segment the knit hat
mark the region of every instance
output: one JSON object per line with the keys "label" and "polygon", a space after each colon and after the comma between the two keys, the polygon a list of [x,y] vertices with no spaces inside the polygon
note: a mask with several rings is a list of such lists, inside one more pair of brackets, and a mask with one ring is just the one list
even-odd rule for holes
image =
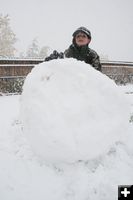
{"label": "knit hat", "polygon": [[87,28],[83,27],[79,27],[73,34],[72,36],[75,38],[76,35],[81,32],[85,33],[88,37],[90,40],[91,38],[91,33]]}

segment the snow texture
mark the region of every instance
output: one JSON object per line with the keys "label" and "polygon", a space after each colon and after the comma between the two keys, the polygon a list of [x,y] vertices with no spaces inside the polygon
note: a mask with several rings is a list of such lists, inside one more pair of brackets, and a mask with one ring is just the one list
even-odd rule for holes
{"label": "snow texture", "polygon": [[[133,109],[133,86],[129,86],[117,87],[109,78],[87,65],[71,60],[62,60],[52,61],[35,67],[25,82],[24,90],[22,95],[0,96],[0,186],[0,200],[81,200],[116,200],[118,197],[118,185],[129,185],[133,184],[133,147],[132,143],[133,139],[133,123],[129,123],[126,130],[126,124],[129,120],[127,112],[132,113]],[[96,139],[95,150],[92,145],[84,148],[83,144],[91,141],[85,141],[85,138],[91,140]],[[63,148],[59,143],[60,153],[59,149],[55,150],[55,144],[53,144],[53,138],[64,144]],[[116,114],[117,124],[114,125],[114,114]],[[103,146],[99,151],[100,144],[96,141],[102,142]],[[44,139],[44,138],[51,144],[51,149]],[[68,157],[71,150],[73,156]],[[76,143],[81,138],[81,144]],[[88,149],[88,155],[86,155],[86,148]],[[54,132],[51,123],[55,127]],[[50,152],[44,152],[44,150],[50,150]],[[75,156],[73,152],[79,152]],[[19,118],[21,113],[22,122]],[[124,137],[125,134],[126,140],[122,141]],[[59,121],[64,122],[59,125]],[[66,150],[68,145],[70,150]],[[63,152],[67,151],[67,156]],[[38,146],[44,144],[41,148]],[[94,152],[90,153],[92,148]],[[76,129],[77,125],[80,130]],[[104,134],[107,136],[103,139]],[[96,131],[98,126],[98,134]],[[44,132],[40,129],[44,128]],[[81,118],[81,123],[78,122]],[[65,134],[68,133],[68,138]],[[101,122],[104,121],[105,125]]]}
{"label": "snow texture", "polygon": [[24,85],[22,99],[22,117],[24,132],[31,144],[35,152],[46,161],[50,163],[61,163],[59,162],[73,163],[77,161],[87,161],[108,152],[115,143],[119,141],[124,141],[128,125],[129,111],[126,100],[123,95],[119,90],[117,85],[109,78],[89,65],[74,59],[61,59],[43,63],[34,68],[27,78]]}

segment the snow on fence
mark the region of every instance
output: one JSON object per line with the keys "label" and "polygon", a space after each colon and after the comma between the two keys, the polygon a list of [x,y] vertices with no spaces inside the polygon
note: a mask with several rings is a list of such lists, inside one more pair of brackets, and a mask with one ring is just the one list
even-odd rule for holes
{"label": "snow on fence", "polygon": [[[20,59],[12,58],[13,59],[6,58],[8,59],[2,58],[0,60],[0,93],[20,93],[22,92],[22,88],[25,78],[30,71],[31,71],[34,66],[45,61],[42,59],[27,59],[29,58],[23,59],[18,58]],[[111,61],[101,61],[102,67],[102,73],[106,74],[108,76],[112,79],[118,84],[122,84],[133,83],[133,62],[125,62],[119,61],[121,62]]]}

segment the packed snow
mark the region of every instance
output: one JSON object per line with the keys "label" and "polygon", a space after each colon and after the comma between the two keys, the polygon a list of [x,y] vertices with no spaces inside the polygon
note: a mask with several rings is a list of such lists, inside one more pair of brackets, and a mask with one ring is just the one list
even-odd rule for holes
{"label": "packed snow", "polygon": [[4,96],[0,96],[0,107],[1,111],[0,118],[1,125],[0,126],[0,199],[5,200],[35,200],[37,199],[42,200],[46,199],[51,200],[113,200],[117,199],[118,185],[127,185],[133,184],[133,149],[132,145],[133,137],[133,123],[128,121],[133,110],[133,106],[132,85],[128,87],[116,86],[116,84],[105,75],[97,71],[90,66],[82,62],[71,59],[55,60],[37,65],[27,77],[24,86],[22,95]]}
{"label": "packed snow", "polygon": [[86,161],[109,151],[109,150],[114,143],[123,139],[127,130],[129,113],[126,100],[114,82],[106,76],[89,65],[75,59],[61,59],[59,60],[54,60],[50,62],[45,62],[34,68],[27,78],[24,85],[24,90],[22,96],[22,117],[24,132],[28,138],[36,153],[41,156],[47,161],[51,163],[65,162],[70,163],[80,160]]}

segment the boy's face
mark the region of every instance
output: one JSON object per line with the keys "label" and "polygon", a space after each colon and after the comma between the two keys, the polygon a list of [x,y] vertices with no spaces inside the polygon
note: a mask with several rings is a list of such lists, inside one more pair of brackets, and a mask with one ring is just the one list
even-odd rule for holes
{"label": "boy's face", "polygon": [[82,46],[86,45],[90,43],[90,40],[85,33],[79,32],[81,33],[78,33],[75,37],[75,41],[78,46]]}

